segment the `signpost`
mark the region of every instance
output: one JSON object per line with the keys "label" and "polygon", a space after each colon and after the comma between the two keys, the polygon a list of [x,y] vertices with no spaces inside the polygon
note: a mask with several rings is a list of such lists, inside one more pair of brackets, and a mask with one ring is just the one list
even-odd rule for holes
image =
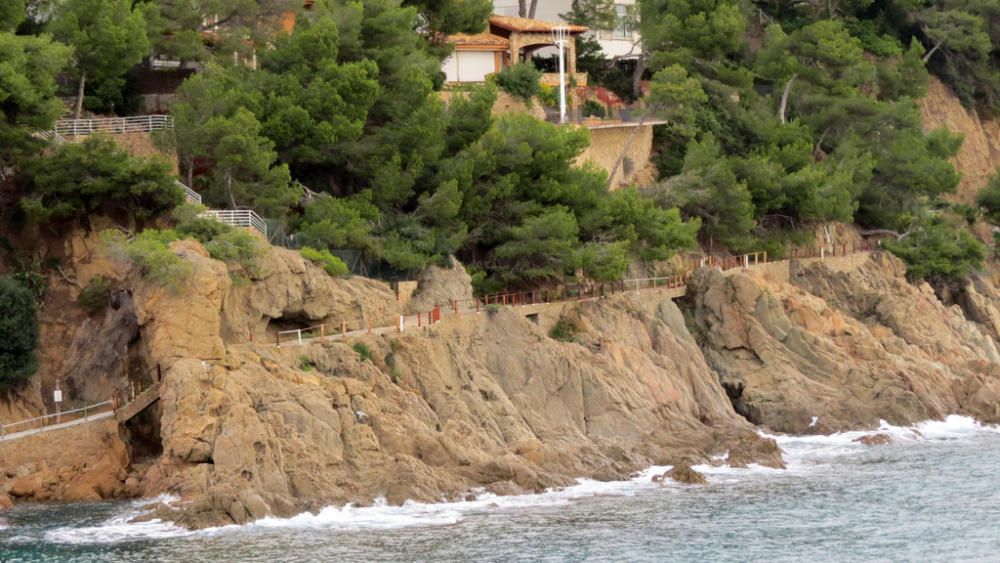
{"label": "signpost", "polygon": [[59,380],[57,381],[55,390],[53,392],[53,400],[55,404],[56,408],[56,420],[57,424],[60,422],[61,404],[63,398]]}

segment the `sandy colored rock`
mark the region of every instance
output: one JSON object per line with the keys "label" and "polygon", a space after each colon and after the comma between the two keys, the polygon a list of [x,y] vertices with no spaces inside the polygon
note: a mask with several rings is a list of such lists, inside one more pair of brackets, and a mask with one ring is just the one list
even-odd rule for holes
{"label": "sandy colored rock", "polygon": [[7,509],[11,508],[13,505],[13,500],[6,494],[0,494],[0,512]]}
{"label": "sandy colored rock", "polygon": [[680,483],[695,485],[707,485],[708,481],[705,476],[692,468],[690,464],[678,464],[663,474],[662,478],[668,478]]}
{"label": "sandy colored rock", "polygon": [[407,305],[407,313],[426,312],[437,306],[449,308],[452,302],[472,299],[473,291],[471,278],[461,263],[456,258],[450,258],[450,265],[445,267],[430,266],[423,272],[418,280],[418,288]]}
{"label": "sandy colored rock", "polygon": [[777,431],[792,433],[821,433],[860,428],[875,428],[882,419],[900,426],[959,412],[985,420],[997,419],[997,411],[988,403],[998,380],[997,363],[1000,359],[996,343],[956,308],[943,305],[926,284],[914,286],[906,281],[904,264],[887,253],[877,253],[854,270],[834,272],[821,263],[806,265],[791,263],[791,284],[772,283],[737,273],[726,276],[717,271],[700,271],[691,282],[692,292],[688,297],[706,356],[720,378],[737,411],[755,423]]}
{"label": "sandy colored rock", "polygon": [[852,441],[869,446],[885,445],[893,442],[892,437],[887,434],[881,433],[873,434],[862,436]]}

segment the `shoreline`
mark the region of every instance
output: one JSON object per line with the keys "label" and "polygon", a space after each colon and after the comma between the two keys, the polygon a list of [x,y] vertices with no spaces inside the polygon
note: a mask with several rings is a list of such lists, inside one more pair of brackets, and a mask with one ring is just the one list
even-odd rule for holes
{"label": "shoreline", "polygon": [[[631,479],[620,481],[599,481],[591,479],[578,479],[574,485],[533,494],[499,495],[483,491],[474,499],[448,502],[426,503],[408,501],[400,505],[390,505],[383,498],[368,506],[327,506],[315,512],[306,512],[287,518],[270,517],[241,525],[236,524],[193,530],[160,520],[139,521],[151,506],[182,502],[179,497],[163,496],[151,499],[89,503],[83,506],[123,507],[115,516],[96,526],[57,528],[47,533],[45,540],[52,545],[95,545],[205,537],[221,534],[276,530],[326,530],[337,533],[448,526],[457,524],[465,518],[487,511],[516,511],[564,507],[590,499],[606,497],[631,497],[666,489],[690,490],[730,485],[752,476],[766,476],[767,480],[777,476],[800,477],[809,475],[814,468],[830,465],[837,457],[865,452],[885,445],[870,446],[859,442],[857,438],[883,433],[893,436],[890,446],[904,446],[920,443],[944,442],[986,434],[1000,435],[1000,425],[982,423],[968,416],[949,415],[941,420],[927,420],[908,426],[895,426],[883,423],[878,429],[845,431],[826,435],[780,435],[759,431],[761,436],[777,440],[788,464],[787,469],[775,469],[758,465],[743,468],[711,463],[692,466],[708,478],[708,485],[689,485],[666,480],[658,484],[651,479],[668,470],[671,466],[651,466],[637,472]],[[25,504],[17,507],[58,507],[71,505]],[[17,527],[11,524],[4,532],[16,531]]]}

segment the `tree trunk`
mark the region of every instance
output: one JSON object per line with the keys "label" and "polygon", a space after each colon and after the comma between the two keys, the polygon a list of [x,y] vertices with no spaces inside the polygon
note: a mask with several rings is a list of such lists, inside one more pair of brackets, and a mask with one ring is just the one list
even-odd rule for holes
{"label": "tree trunk", "polygon": [[931,50],[927,52],[923,58],[923,62],[926,64],[934,53],[939,50],[942,46],[944,41],[942,40],[937,43]]}
{"label": "tree trunk", "polygon": [[639,99],[643,97],[642,89],[642,77],[645,71],[646,57],[646,53],[643,51],[637,59],[635,68],[632,75],[632,85],[633,95],[637,101]]}
{"label": "tree trunk", "polygon": [[614,166],[610,173],[607,185],[608,191],[613,190],[614,178],[622,164],[631,145],[634,141],[640,129],[645,125],[646,117],[652,113],[652,108],[647,108],[647,112],[642,115],[636,127],[633,128],[616,161]]}
{"label": "tree trunk", "polygon": [[77,97],[75,111],[75,119],[80,119],[82,112],[82,108],[84,96],[84,92],[86,80],[86,72],[81,72],[80,80],[79,80]]}
{"label": "tree trunk", "polygon": [[790,95],[793,83],[797,77],[797,73],[789,79],[784,88],[779,109],[779,117],[782,124],[786,124],[786,113],[788,100]]}

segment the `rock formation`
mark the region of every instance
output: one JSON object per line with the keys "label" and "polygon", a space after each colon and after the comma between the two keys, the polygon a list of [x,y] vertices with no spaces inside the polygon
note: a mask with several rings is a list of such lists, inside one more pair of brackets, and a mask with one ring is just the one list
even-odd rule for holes
{"label": "rock formation", "polygon": [[900,425],[960,412],[988,421],[998,421],[996,406],[1000,398],[1000,356],[996,342],[977,325],[964,317],[958,306],[945,307],[926,284],[915,286],[906,282],[904,264],[887,253],[877,253],[853,272],[833,272],[822,264],[803,266],[791,263],[791,284],[774,283],[742,274],[727,276],[715,271],[700,271],[692,281],[688,296],[694,324],[709,362],[718,374],[737,411],[753,422],[775,431],[794,433],[825,433],[856,428],[875,428],[881,419]]}

